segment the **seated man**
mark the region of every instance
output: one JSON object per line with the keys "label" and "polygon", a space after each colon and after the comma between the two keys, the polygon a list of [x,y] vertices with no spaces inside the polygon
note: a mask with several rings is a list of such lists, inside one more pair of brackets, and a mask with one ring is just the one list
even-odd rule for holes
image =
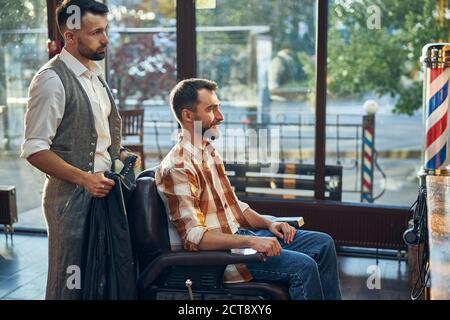
{"label": "seated man", "polygon": [[272,222],[253,210],[245,203],[238,200],[225,173],[224,166],[218,153],[208,141],[207,136],[215,138],[218,134],[218,125],[224,119],[220,109],[220,102],[215,92],[217,88],[216,83],[202,79],[189,79],[179,82],[171,92],[170,99],[171,108],[182,129],[178,142],[164,159],[156,173],[156,183],[170,219],[175,227],[184,249],[192,251],[201,250],[221,250],[243,248],[251,248],[268,256],[266,262],[243,265],[228,265],[223,280],[228,283],[246,281],[253,279],[262,280],[283,281],[289,284],[289,292],[292,299],[341,299],[334,242],[331,237],[323,233],[295,229],[286,223]]}

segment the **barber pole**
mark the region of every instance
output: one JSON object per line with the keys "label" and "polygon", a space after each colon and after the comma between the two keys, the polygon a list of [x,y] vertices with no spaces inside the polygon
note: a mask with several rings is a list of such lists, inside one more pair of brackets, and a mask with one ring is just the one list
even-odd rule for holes
{"label": "barber pole", "polygon": [[425,130],[424,161],[423,170],[428,174],[448,174],[449,157],[448,154],[448,130],[449,88],[450,70],[449,66],[450,60],[450,44],[430,44],[425,46],[423,51],[424,73],[425,77],[424,82],[424,108]]}
{"label": "barber pole", "polygon": [[429,84],[427,87],[426,98],[427,108],[425,156],[425,168],[429,170],[445,170],[448,165],[448,106],[449,68],[427,68]]}
{"label": "barber pole", "polygon": [[[418,279],[422,284],[417,292],[421,292],[426,288],[430,288],[427,298],[433,300],[439,300],[448,299],[450,284],[448,273],[449,266],[448,241],[448,226],[449,216],[446,198],[448,194],[448,189],[441,179],[432,176],[449,176],[449,133],[448,124],[450,65],[450,43],[434,43],[426,45],[423,50],[421,59],[424,67],[423,109],[425,138],[422,169],[418,174],[420,186],[413,218],[414,226],[403,233],[406,244],[423,244],[427,248],[422,258],[422,266],[432,266]],[[407,242],[415,237],[416,243]],[[413,299],[420,298],[420,293],[416,297],[412,296]],[[443,0],[438,2],[443,5]],[[431,280],[429,286],[427,280]]]}
{"label": "barber pole", "polygon": [[362,172],[361,183],[362,187],[361,194],[361,202],[365,201],[371,203],[373,202],[373,179],[374,163],[373,164],[374,157],[374,127],[375,119],[374,114],[368,114],[363,117],[363,135],[362,158]]}

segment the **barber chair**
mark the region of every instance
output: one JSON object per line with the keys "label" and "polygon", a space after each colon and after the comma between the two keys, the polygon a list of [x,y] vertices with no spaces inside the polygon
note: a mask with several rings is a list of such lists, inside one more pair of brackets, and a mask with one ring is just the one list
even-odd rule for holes
{"label": "barber chair", "polygon": [[140,299],[231,299],[235,300],[258,299],[284,300],[289,299],[288,287],[284,282],[254,281],[230,284],[223,283],[223,274],[227,264],[232,264],[256,262],[264,263],[265,255],[258,253],[246,255],[234,254],[229,251],[198,251],[194,252],[182,251],[172,251],[170,247],[168,228],[168,221],[164,205],[158,194],[154,177],[155,169],[148,169],[140,174],[136,181],[136,188],[127,205],[128,218],[138,277],[138,294]]}

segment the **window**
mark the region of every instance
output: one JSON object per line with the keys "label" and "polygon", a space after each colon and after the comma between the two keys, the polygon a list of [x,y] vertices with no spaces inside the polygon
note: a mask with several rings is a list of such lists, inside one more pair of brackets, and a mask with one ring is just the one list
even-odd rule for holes
{"label": "window", "polygon": [[175,2],[171,0],[144,0],[134,1],[112,0],[107,3],[110,10],[109,36],[110,40],[108,60],[108,81],[116,96],[119,108],[125,109],[144,108],[144,149],[147,156],[146,161],[148,167],[156,164],[171,147],[170,137],[173,130],[177,127],[175,123],[170,123],[168,128],[162,121],[166,121],[171,115],[168,105],[168,96],[177,79],[176,42],[176,25]]}
{"label": "window", "polygon": [[[419,60],[422,47],[428,42],[449,42],[449,0],[373,1],[329,0],[329,19],[328,42],[326,134],[326,166],[342,167],[342,200],[346,201],[410,206],[417,194],[417,172],[421,165],[421,154],[423,147],[421,66]],[[226,161],[264,161],[264,157],[254,157],[248,152],[240,152],[250,143],[249,132],[267,132],[270,161],[300,165],[315,165],[316,148],[316,93],[321,94],[315,84],[317,59],[316,44],[316,12],[319,0],[234,0],[196,0],[196,61],[182,61],[197,66],[197,76],[212,79],[219,84],[219,93],[225,118],[224,126],[225,136],[220,146]],[[177,39],[188,31],[177,27],[176,0],[111,0],[106,2],[110,9],[109,53],[106,65],[106,75],[120,108],[145,108],[144,144],[148,168],[159,161],[172,146],[177,125],[168,109],[168,95],[177,78]],[[43,174],[18,157],[23,133],[23,117],[26,107],[27,89],[34,74],[47,60],[47,2],[42,0],[9,1],[0,11],[0,152],[2,184],[16,186],[20,226],[45,226],[40,211]],[[377,106],[373,139],[377,155],[373,160],[373,180],[370,198],[363,198],[363,134],[364,106]],[[325,180],[326,193],[334,181]],[[234,148],[229,148],[230,138],[234,140]],[[244,146],[236,140],[244,137]]]}
{"label": "window", "polygon": [[170,0],[146,1],[126,1],[117,0],[108,2],[110,13],[110,22],[109,29],[110,45],[108,66],[109,70],[109,82],[117,91],[121,107],[146,103],[149,104],[166,99],[171,88],[176,83],[176,36],[175,27],[176,23],[174,2]]}
{"label": "window", "polygon": [[[330,1],[329,12],[328,55],[327,139],[327,164],[340,164],[344,167],[343,200],[350,201],[410,206],[417,196],[418,185],[417,174],[422,164],[421,157],[424,142],[422,124],[422,68],[420,57],[424,45],[431,42],[446,42],[450,40],[449,28],[448,1],[424,0],[402,1],[337,1]],[[374,113],[373,117],[375,124],[373,135],[362,127],[364,117],[367,113],[364,106]],[[363,146],[363,132],[369,133]],[[370,147],[373,142],[375,154]],[[369,122],[372,116],[366,117]],[[365,147],[366,153],[362,152]]]}
{"label": "window", "polygon": [[[197,1],[196,13],[197,33],[197,76],[217,81],[219,86],[218,95],[221,100],[225,120],[222,130],[225,134],[222,140],[216,141],[226,162],[265,163],[265,158],[251,150],[257,146],[259,151],[265,141],[262,137],[268,137],[266,154],[271,163],[314,164],[315,131],[314,127],[315,109],[315,91],[314,86],[315,74],[315,55],[316,5],[314,0],[265,1],[257,0],[233,0]],[[256,145],[253,145],[251,134],[257,134]],[[308,190],[304,195],[314,196],[313,190]]]}
{"label": "window", "polygon": [[19,223],[15,226],[21,226],[45,228],[43,218],[40,210],[41,204],[41,195],[44,178],[43,174],[23,160],[19,159],[20,147],[23,137],[23,121],[26,108],[28,86],[37,70],[48,60],[47,47],[47,19],[46,0],[36,1],[8,1],[2,8],[0,12],[0,159],[1,163],[0,167],[1,185],[15,185],[19,218]]}

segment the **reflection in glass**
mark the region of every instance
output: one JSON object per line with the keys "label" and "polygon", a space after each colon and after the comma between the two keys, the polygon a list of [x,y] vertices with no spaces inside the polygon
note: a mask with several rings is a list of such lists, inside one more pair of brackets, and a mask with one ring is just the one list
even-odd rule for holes
{"label": "reflection in glass", "polygon": [[[277,159],[283,163],[314,163],[314,96],[315,42],[315,0],[269,1],[252,0],[248,1],[233,1],[217,0],[213,8],[205,8],[197,6],[196,16],[197,26],[197,73],[199,77],[208,78],[217,82],[219,86],[218,92],[225,118],[224,130],[230,129],[255,130],[277,130],[279,134],[279,153]],[[248,161],[258,161],[248,155]],[[269,142],[274,140],[269,131]]]}
{"label": "reflection in glass", "polygon": [[2,179],[1,184],[15,186],[16,190],[17,204],[20,222],[13,227],[21,226],[45,228],[43,218],[40,210],[41,202],[41,192],[44,179],[44,175],[19,157],[23,134],[23,121],[26,108],[28,87],[34,75],[38,70],[48,59],[47,49],[47,23],[46,1],[8,1],[1,6],[0,13],[0,175]]}
{"label": "reflection in glass", "polygon": [[170,90],[176,83],[176,36],[175,2],[171,0],[143,1],[128,1],[115,0],[107,2],[110,9],[110,24],[109,35],[110,39],[108,67],[109,72],[108,76],[111,87],[115,89],[120,108],[142,106],[160,106],[167,101]]}

